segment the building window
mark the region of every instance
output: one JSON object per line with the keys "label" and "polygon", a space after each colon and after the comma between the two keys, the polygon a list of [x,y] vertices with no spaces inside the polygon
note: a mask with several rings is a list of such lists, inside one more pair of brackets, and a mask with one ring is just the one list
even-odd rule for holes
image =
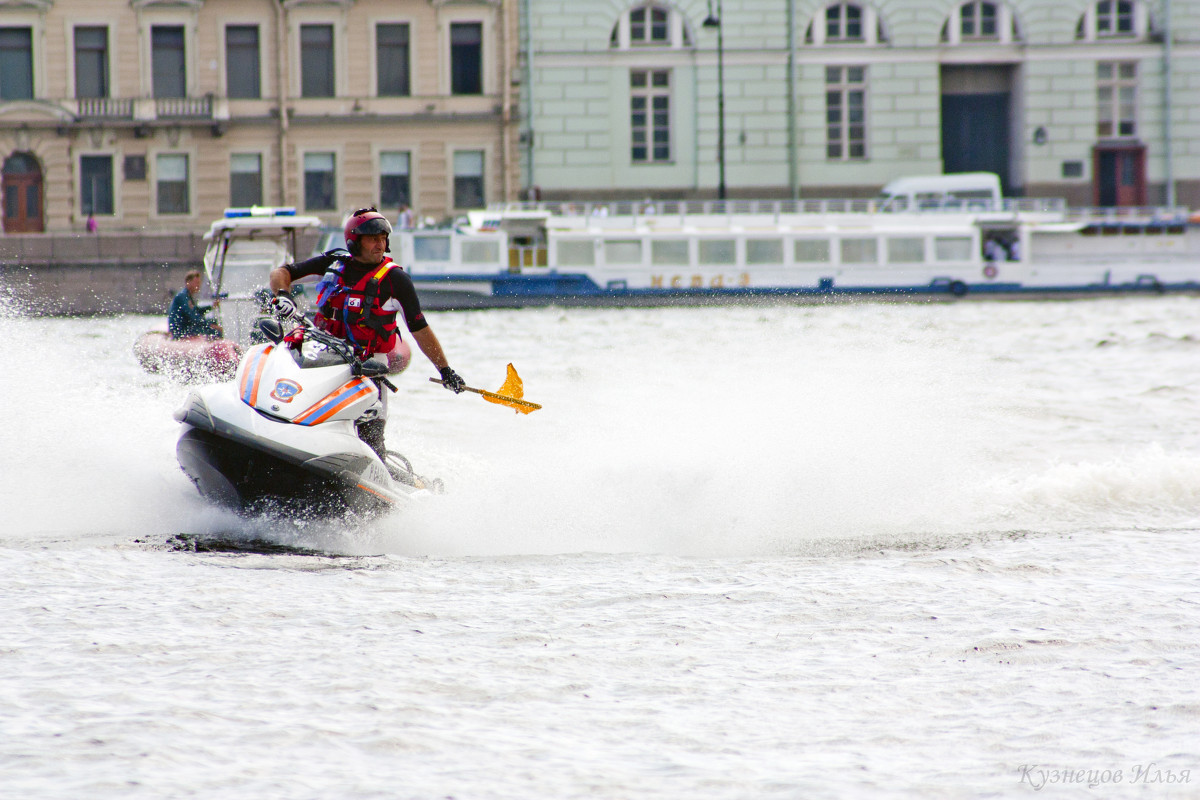
{"label": "building window", "polygon": [[459,95],[482,94],[482,23],[452,23],[450,32],[451,52],[452,94]]}
{"label": "building window", "polygon": [[151,30],[153,95],[158,98],[182,98],[186,96],[185,35],[183,26],[154,26]]}
{"label": "building window", "polygon": [[189,214],[189,181],[188,158],[186,154],[159,154],[156,159],[157,203],[157,214]]}
{"label": "building window", "polygon": [[1129,36],[1134,35],[1134,5],[1132,0],[1100,0],[1096,6],[1096,32],[1098,37]]}
{"label": "building window", "polygon": [[630,35],[631,45],[638,46],[663,46],[668,45],[670,40],[668,22],[668,13],[666,9],[653,6],[644,6],[630,11]]}
{"label": "building window", "polygon": [[997,7],[994,3],[978,0],[963,4],[960,8],[960,27],[962,40],[985,40],[998,38],[997,15]]}
{"label": "building window", "polygon": [[453,158],[454,172],[454,208],[478,208],[484,206],[484,151],[456,151]]}
{"label": "building window", "polygon": [[335,210],[335,157],[333,153],[320,152],[318,153],[305,153],[304,158],[304,175],[305,207],[309,210]]}
{"label": "building window", "polygon": [[108,32],[105,26],[84,26],[74,28],[74,38],[75,94],[77,98],[108,98],[108,61],[107,46]]}
{"label": "building window", "polygon": [[833,160],[847,160],[862,159],[866,158],[865,141],[865,67],[826,67],[827,158]]}
{"label": "building window", "polygon": [[862,8],[856,5],[848,3],[839,3],[826,7],[826,42],[863,42],[863,15]]}
{"label": "building window", "polygon": [[238,99],[256,99],[261,97],[259,27],[255,25],[229,25],[225,29],[226,87],[227,97]]}
{"label": "building window", "polygon": [[33,98],[33,74],[32,29],[28,27],[1,27],[0,32],[0,101],[24,100]]}
{"label": "building window", "polygon": [[1137,79],[1136,62],[1099,62],[1097,66],[1097,135],[1103,138],[1129,137],[1136,135],[1136,97]]}
{"label": "building window", "polygon": [[334,97],[334,70],[333,29],[332,25],[301,25],[300,30],[301,54],[301,97]]}
{"label": "building window", "polygon": [[377,95],[382,96],[406,96],[410,95],[409,48],[409,24],[378,24],[376,29]]}
{"label": "building window", "polygon": [[256,153],[231,154],[230,171],[230,204],[235,207],[261,205],[263,196],[262,187],[262,156]]}
{"label": "building window", "polygon": [[384,207],[393,208],[397,207],[402,203],[411,205],[410,182],[410,154],[406,152],[382,152],[380,156],[380,202]]}
{"label": "building window", "polygon": [[671,161],[670,110],[670,70],[632,70],[630,74],[630,109],[631,159],[633,163],[658,163]]}
{"label": "building window", "polygon": [[611,31],[609,44],[613,49],[646,48],[675,48],[688,47],[692,44],[687,25],[682,17],[665,6],[649,4],[636,7],[623,14]]}
{"label": "building window", "polygon": [[964,43],[993,42],[1007,44],[1021,39],[1016,18],[1010,6],[986,0],[970,0],[954,9],[943,26],[940,36],[940,41],[956,45]]}
{"label": "building window", "polygon": [[804,43],[819,46],[827,44],[861,44],[872,45],[889,41],[881,20],[871,7],[849,2],[835,2],[824,7],[823,13],[819,13],[813,17],[805,32]]}
{"label": "building window", "polygon": [[85,215],[113,215],[113,161],[111,155],[100,155],[98,156],[82,156],[80,163],[80,190],[81,212]]}

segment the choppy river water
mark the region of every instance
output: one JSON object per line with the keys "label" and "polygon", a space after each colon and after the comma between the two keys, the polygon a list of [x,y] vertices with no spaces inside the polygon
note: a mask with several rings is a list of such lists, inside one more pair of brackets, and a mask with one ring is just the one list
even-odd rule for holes
{"label": "choppy river water", "polygon": [[[877,303],[689,309],[551,309],[432,314],[433,327],[469,384],[495,389],[512,361],[541,411],[526,417],[426,382],[434,370],[417,355],[394,402],[388,442],[450,490],[373,523],[246,520],[206,506],[175,464],[173,416],[187,389],[139,370],[129,348],[155,318],[29,319],[8,305],[0,330],[0,796],[18,798],[478,798],[583,797],[740,798],[1058,796],[1200,796],[1200,321],[1196,297],[1033,302]],[[214,553],[177,547],[184,540],[226,544]]]}

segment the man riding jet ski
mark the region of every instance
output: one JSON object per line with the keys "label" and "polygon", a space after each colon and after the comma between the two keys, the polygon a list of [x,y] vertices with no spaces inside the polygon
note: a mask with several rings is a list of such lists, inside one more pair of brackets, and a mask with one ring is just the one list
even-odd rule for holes
{"label": "man riding jet ski", "polygon": [[[281,313],[295,313],[295,304],[290,293],[291,282],[307,276],[323,275],[317,286],[317,327],[349,342],[366,358],[377,355],[386,356],[389,374],[401,372],[409,362],[410,350],[397,333],[397,314],[402,312],[408,329],[422,351],[441,373],[444,386],[457,393],[464,391],[466,384],[450,366],[438,339],[424,318],[411,277],[388,257],[392,227],[384,215],[372,207],[356,210],[343,225],[347,250],[332,250],[296,264],[283,265],[270,273],[270,288],[277,294],[274,303]],[[358,426],[359,434],[382,458],[387,458],[384,434],[387,415],[386,394],[382,411],[377,418],[363,422]]]}
{"label": "man riding jet ski", "polygon": [[[273,319],[260,325],[269,342],[252,347],[244,356],[235,381],[194,391],[175,417],[186,425],[177,445],[177,460],[204,496],[239,509],[253,508],[264,502],[297,501],[318,512],[390,508],[416,491],[439,488],[439,484],[416,475],[404,457],[388,453],[383,441],[387,389],[395,390],[386,375],[407,367],[409,353],[396,331],[396,315],[400,312],[421,349],[441,372],[443,385],[458,393],[466,388],[461,378],[450,368],[439,343],[423,317],[410,278],[386,256],[390,223],[373,209],[361,209],[346,222],[346,242],[352,252],[334,251],[271,272],[276,316],[301,323],[288,333]],[[317,317],[312,323],[299,314],[287,292],[293,279],[321,273]]]}

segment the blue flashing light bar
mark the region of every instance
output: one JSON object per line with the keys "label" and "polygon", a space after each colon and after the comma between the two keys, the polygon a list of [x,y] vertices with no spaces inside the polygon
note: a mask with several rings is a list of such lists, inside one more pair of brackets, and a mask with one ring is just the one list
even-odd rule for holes
{"label": "blue flashing light bar", "polygon": [[224,214],[224,218],[237,218],[267,216],[296,216],[296,207],[278,207],[252,206],[248,207],[226,208]]}

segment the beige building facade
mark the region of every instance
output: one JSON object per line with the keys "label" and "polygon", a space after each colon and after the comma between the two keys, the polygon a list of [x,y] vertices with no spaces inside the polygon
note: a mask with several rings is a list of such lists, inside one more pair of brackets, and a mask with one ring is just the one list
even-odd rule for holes
{"label": "beige building facade", "polygon": [[91,216],[99,230],[201,231],[228,206],[285,205],[334,223],[355,206],[376,205],[395,221],[401,202],[413,208],[418,218],[440,219],[483,203],[513,198],[518,191],[515,69],[518,45],[516,8],[510,0],[7,0],[0,0],[0,155],[4,234],[85,231]]}

